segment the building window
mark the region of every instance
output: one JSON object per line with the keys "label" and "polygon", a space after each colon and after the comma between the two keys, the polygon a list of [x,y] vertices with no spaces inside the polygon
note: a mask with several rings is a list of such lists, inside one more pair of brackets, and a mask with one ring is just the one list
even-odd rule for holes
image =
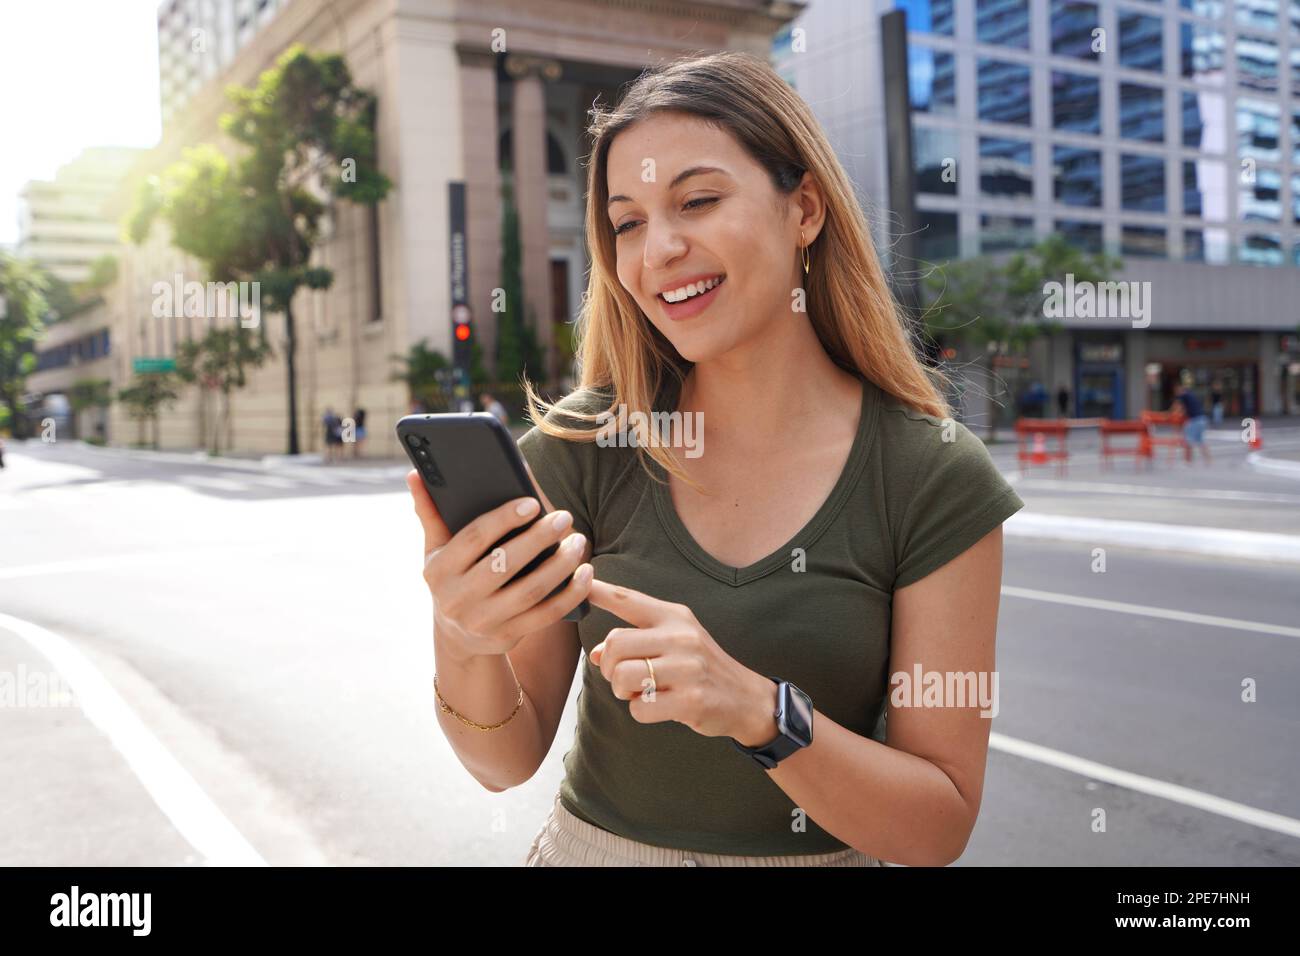
{"label": "building window", "polygon": [[1069,0],[1052,0],[1050,11],[1051,50],[1053,54],[1095,61],[1099,55],[1095,48],[1096,38],[1093,33],[1100,28],[1097,6],[1093,3],[1073,2]]}
{"label": "building window", "polygon": [[1103,247],[1102,238],[1102,227],[1100,223],[1089,222],[1074,220],[1056,220],[1054,224],[1054,230],[1062,236],[1070,246],[1083,251],[1093,253],[1100,253]]}
{"label": "building window", "polygon": [[1167,233],[1163,227],[1138,226],[1124,225],[1121,231],[1121,255],[1125,256],[1166,258],[1168,254]]}
{"label": "building window", "polygon": [[1214,160],[1198,159],[1193,161],[1185,161],[1181,164],[1182,176],[1183,214],[1189,216],[1196,216],[1215,221],[1224,221],[1227,216],[1227,188],[1224,163]]}
{"label": "building window", "polygon": [[1280,160],[1280,110],[1276,103],[1241,99],[1237,102],[1236,119],[1238,139],[1238,153],[1243,157],[1269,161]]}
{"label": "building window", "polygon": [[1028,0],[976,0],[976,34],[978,42],[1019,48],[1028,50],[1030,33]]}
{"label": "building window", "polygon": [[1292,137],[1293,155],[1292,162],[1296,165],[1300,165],[1300,107],[1293,109],[1292,118]]}
{"label": "building window", "polygon": [[1281,173],[1274,169],[1261,167],[1256,170],[1251,182],[1241,182],[1239,188],[1239,220],[1246,223],[1257,222],[1279,224],[1282,219],[1281,192]]}
{"label": "building window", "polygon": [[[1294,46],[1290,53],[1290,60],[1291,92],[1293,97],[1300,98],[1300,46]],[[1295,8],[1300,12],[1300,2]]]}
{"label": "building window", "polygon": [[1180,0],[1181,9],[1191,12],[1195,15],[1212,19],[1222,19],[1224,12],[1224,0]]}
{"label": "building window", "polygon": [[[1222,133],[1224,101],[1222,95],[1212,93],[1183,91],[1181,95],[1182,111],[1182,142],[1184,146],[1221,152],[1226,145],[1222,140]],[[1219,135],[1212,139],[1210,135],[1211,130],[1217,130]]]}
{"label": "building window", "polygon": [[926,210],[918,210],[919,231],[917,237],[918,257],[924,260],[937,261],[957,258],[959,254],[958,231],[958,217],[956,213]]}
{"label": "building window", "polygon": [[1225,44],[1223,31],[1205,24],[1182,22],[1180,26],[1180,48],[1181,76],[1201,82],[1222,83],[1225,66]]}
{"label": "building window", "polygon": [[1096,208],[1102,207],[1101,151],[1068,146],[1056,145],[1053,149],[1054,200],[1067,205]]}
{"label": "building window", "polygon": [[1185,160],[1182,164],[1183,182],[1183,215],[1201,217],[1203,208],[1202,196],[1197,176],[1196,163]]}
{"label": "building window", "polygon": [[1279,86],[1279,53],[1276,41],[1244,37],[1239,37],[1236,44],[1238,81],[1240,86],[1264,93],[1277,93]]}
{"label": "building window", "polygon": [[1100,133],[1100,118],[1099,77],[1054,71],[1051,75],[1053,122],[1054,129],[1096,134]]}
{"label": "building window", "polygon": [[1033,189],[1032,144],[1027,141],[999,138],[981,137],[979,141],[980,163],[980,194],[991,197],[1032,199]]}
{"label": "building window", "polygon": [[1300,226],[1300,174],[1293,174],[1291,180],[1291,187],[1293,207],[1293,222]]}
{"label": "building window", "polygon": [[1024,125],[1031,125],[1031,104],[1030,69],[1027,65],[990,59],[980,59],[977,66],[978,80],[978,118],[983,121]]}
{"label": "building window", "polygon": [[953,115],[956,111],[955,80],[955,58],[951,53],[941,52],[920,45],[909,44],[909,92],[912,110],[935,115]]}
{"label": "building window", "polygon": [[1122,65],[1128,68],[1163,72],[1162,19],[1122,9],[1119,16],[1119,58]]}
{"label": "building window", "polygon": [[1225,264],[1228,260],[1228,239],[1226,230],[1216,229],[1184,230],[1184,260],[1216,264]]}
{"label": "building window", "polygon": [[1120,117],[1120,133],[1123,138],[1162,143],[1164,136],[1163,89],[1130,83],[1121,83],[1119,107]]}
{"label": "building window", "polygon": [[953,14],[954,0],[896,0],[895,8],[904,10],[906,14],[907,27],[909,31],[947,36],[953,36],[954,12]]}
{"label": "building window", "polygon": [[1165,166],[1163,157],[1157,156],[1130,154],[1121,154],[1121,204],[1123,209],[1134,211],[1165,212]]}
{"label": "building window", "polygon": [[1028,248],[1034,244],[1034,223],[1033,218],[983,214],[980,220],[980,250],[983,255]]}
{"label": "building window", "polygon": [[1273,33],[1277,31],[1279,23],[1278,15],[1279,11],[1279,3],[1286,0],[1236,0],[1236,21],[1239,27]]}
{"label": "building window", "polygon": [[1241,237],[1238,249],[1238,260],[1243,263],[1256,265],[1279,266],[1285,264],[1280,237],[1275,234],[1248,234]]}
{"label": "building window", "polygon": [[956,131],[919,126],[915,130],[914,138],[915,170],[918,192],[945,195],[957,195],[956,166],[958,151],[958,139]]}

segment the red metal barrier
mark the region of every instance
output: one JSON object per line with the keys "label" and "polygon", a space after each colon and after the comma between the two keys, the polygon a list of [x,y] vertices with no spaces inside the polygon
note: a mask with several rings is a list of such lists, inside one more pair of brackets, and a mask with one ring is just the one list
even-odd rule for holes
{"label": "red metal barrier", "polygon": [[[1171,460],[1180,449],[1186,458],[1190,459],[1190,450],[1183,433],[1183,425],[1186,420],[1185,416],[1175,412],[1142,411],[1140,418],[1141,422],[1148,426],[1153,455],[1156,447],[1169,447]],[[1173,433],[1161,433],[1157,428],[1171,428]]]}
{"label": "red metal barrier", "polygon": [[[1144,462],[1150,466],[1153,452],[1149,423],[1142,421],[1117,420],[1101,420],[1099,427],[1101,438],[1101,470],[1109,470],[1111,456],[1130,455],[1134,456],[1135,470]],[[1117,445],[1113,443],[1114,436],[1136,435],[1136,443],[1132,445]]]}

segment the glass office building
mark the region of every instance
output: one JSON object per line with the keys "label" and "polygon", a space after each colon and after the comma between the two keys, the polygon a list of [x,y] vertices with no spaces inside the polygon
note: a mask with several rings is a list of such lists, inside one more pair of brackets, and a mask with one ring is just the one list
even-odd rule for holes
{"label": "glass office building", "polygon": [[879,19],[894,9],[906,11],[908,29],[907,71],[914,141],[913,162],[921,257],[930,261],[1014,251],[1056,232],[1083,249],[1107,251],[1124,259],[1119,280],[1151,282],[1151,322],[1139,330],[1130,321],[1066,320],[1067,333],[1036,342],[1025,378],[1038,378],[1054,395],[1062,385],[1071,391],[1067,415],[1133,417],[1144,407],[1167,408],[1176,376],[1188,369],[1205,397],[1215,383],[1224,391],[1226,416],[1300,411],[1300,354],[1289,354],[1300,311],[1300,0],[814,0],[791,28],[803,30],[804,55],[778,44],[775,63],[821,116],[871,210],[888,204]]}

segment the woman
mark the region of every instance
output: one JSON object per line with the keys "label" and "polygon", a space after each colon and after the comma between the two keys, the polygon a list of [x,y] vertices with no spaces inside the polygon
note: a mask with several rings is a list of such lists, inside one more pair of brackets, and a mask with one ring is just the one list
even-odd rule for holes
{"label": "woman", "polygon": [[[535,513],[510,502],[450,537],[413,471],[408,479],[426,537],[426,579],[434,596],[437,718],[465,767],[495,793],[528,781],[550,750],[580,654],[584,657],[576,736],[559,793],[527,856],[526,865],[944,865],[962,853],[979,809],[989,729],[978,704],[922,707],[902,689],[915,672],[992,672],[1002,559],[1001,522],[1023,506],[977,437],[954,421],[897,314],[850,183],[807,106],[767,65],[747,55],[726,53],[679,61],[639,79],[613,112],[594,112],[586,230],[593,259],[581,322],[579,388],[534,421],[520,443],[549,516],[506,544],[496,572],[485,548]],[[559,540],[567,546],[521,581],[501,588],[510,570]],[[593,609],[578,625],[561,618],[585,597]],[[662,433],[643,425],[649,411],[674,425]],[[794,712],[777,721],[779,700]],[[563,592],[541,599],[572,574]]]}

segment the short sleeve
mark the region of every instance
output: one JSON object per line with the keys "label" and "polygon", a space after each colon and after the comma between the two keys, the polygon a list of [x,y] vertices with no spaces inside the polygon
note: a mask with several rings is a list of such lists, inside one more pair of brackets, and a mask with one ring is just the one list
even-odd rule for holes
{"label": "short sleeve", "polygon": [[982,440],[961,423],[953,422],[950,428],[931,425],[925,431],[925,441],[933,446],[922,453],[921,466],[913,481],[915,489],[901,520],[897,540],[895,590],[920,580],[965,551],[1025,505],[996,466]]}
{"label": "short sleeve", "polygon": [[[518,445],[541,489],[556,510],[568,510],[573,515],[573,530],[580,532],[594,545],[595,504],[597,484],[595,442],[570,441],[546,434],[534,425],[518,440]],[[605,405],[596,406],[589,395],[575,392],[561,400],[556,407],[562,410],[576,410],[589,413],[603,409]],[[548,420],[567,427],[592,427],[579,419],[569,418],[552,409],[547,416]]]}

